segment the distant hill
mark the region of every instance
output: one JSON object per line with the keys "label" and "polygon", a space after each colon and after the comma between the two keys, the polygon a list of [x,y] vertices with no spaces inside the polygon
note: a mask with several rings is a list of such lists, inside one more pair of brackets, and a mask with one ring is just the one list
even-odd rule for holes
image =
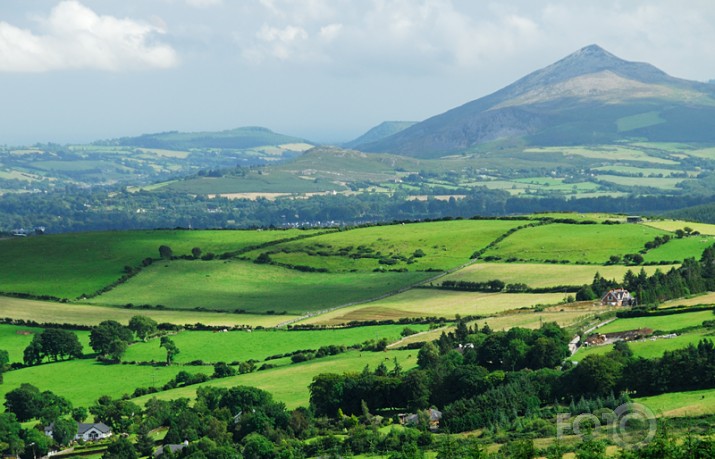
{"label": "distant hill", "polygon": [[343,144],[343,147],[348,148],[355,148],[361,145],[381,140],[397,133],[418,123],[414,121],[385,121],[369,130],[365,133],[352,141]]}
{"label": "distant hill", "polygon": [[596,45],[590,45],[547,67],[532,73],[499,91],[418,123],[386,138],[359,145],[361,151],[401,154],[424,158],[432,158],[467,151],[485,143],[516,138],[527,145],[578,145],[616,142],[625,139],[680,142],[715,142],[715,85],[671,77],[650,64],[624,61]]}
{"label": "distant hill", "polygon": [[262,127],[242,127],[236,129],[214,132],[179,132],[175,131],[142,135],[137,137],[127,137],[96,143],[104,145],[126,146],[172,150],[185,150],[201,148],[244,149],[270,145],[277,145],[293,143],[311,143],[304,139],[277,133]]}

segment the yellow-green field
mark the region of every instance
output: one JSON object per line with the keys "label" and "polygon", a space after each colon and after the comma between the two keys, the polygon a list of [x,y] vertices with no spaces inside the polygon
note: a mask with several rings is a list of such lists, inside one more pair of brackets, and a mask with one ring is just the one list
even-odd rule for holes
{"label": "yellow-green field", "polygon": [[420,272],[359,272],[321,273],[297,271],[275,266],[237,260],[195,261],[176,260],[170,262],[155,263],[127,282],[91,300],[95,304],[119,306],[129,303],[159,305],[182,309],[202,308],[230,312],[240,309],[250,313],[281,312],[285,311],[289,314],[299,314],[375,298],[427,279],[435,274]]}
{"label": "yellow-green field", "polygon": [[[307,239],[279,244],[270,249],[275,252],[286,251],[292,252],[289,259],[291,263],[308,266],[327,267],[332,271],[372,270],[376,268],[392,269],[403,268],[412,271],[432,269],[437,270],[447,270],[469,262],[471,255],[476,251],[483,248],[509,230],[529,222],[527,221],[480,220],[457,220],[397,225],[391,225],[361,228],[322,235]],[[401,260],[392,265],[379,264],[379,259],[398,257],[411,258],[417,250],[421,250],[425,255],[413,258],[411,263]],[[245,255],[250,258],[256,258],[264,250],[256,250]],[[355,263],[354,256],[368,256],[373,258],[365,258],[359,263]]]}
{"label": "yellow-green field", "polygon": [[144,315],[150,317],[159,323],[165,322],[183,325],[188,324],[202,323],[206,325],[230,327],[240,325],[271,327],[283,322],[298,317],[291,315],[270,315],[217,313],[194,311],[130,309],[79,304],[46,302],[5,297],[0,296],[0,316],[23,320],[33,320],[43,323],[66,323],[82,325],[96,325],[105,320],[115,320],[125,324],[135,315]]}
{"label": "yellow-green field", "polygon": [[[596,273],[607,279],[614,279],[620,282],[628,269],[638,273],[642,267],[628,267],[620,265],[603,266],[587,265],[569,265],[526,263],[494,263],[476,263],[459,270],[444,277],[440,281],[448,280],[457,281],[482,282],[497,279],[507,283],[523,283],[533,288],[548,287],[563,285],[577,285],[590,284],[593,280]],[[658,269],[666,272],[676,265],[668,265],[664,266],[647,266],[643,267],[649,275]]]}
{"label": "yellow-green field", "polygon": [[341,374],[345,372],[360,371],[368,364],[373,371],[380,363],[385,363],[389,370],[392,366],[393,359],[396,358],[404,370],[409,370],[416,365],[417,351],[401,351],[391,350],[383,352],[366,352],[352,351],[345,354],[337,355],[262,371],[220,379],[198,385],[175,389],[134,399],[134,401],[142,405],[152,397],[167,400],[183,397],[194,398],[198,387],[208,385],[215,387],[232,387],[241,385],[258,387],[271,393],[275,399],[284,402],[290,410],[300,406],[308,406],[309,400],[309,386],[314,376],[323,373],[336,373]]}
{"label": "yellow-green field", "polygon": [[361,321],[376,319],[397,319],[403,317],[418,317],[433,316],[451,318],[458,314],[462,316],[473,315],[491,315],[510,310],[522,308],[528,308],[537,305],[552,305],[561,302],[565,297],[564,293],[532,294],[490,293],[453,291],[436,289],[417,288],[373,302],[362,305],[342,308],[314,317],[307,319],[305,323],[328,324],[340,324],[356,320]]}
{"label": "yellow-green field", "polygon": [[715,225],[702,223],[690,222],[679,220],[649,220],[643,223],[644,225],[649,226],[666,231],[674,232],[678,229],[682,229],[688,227],[705,235],[715,235]]}

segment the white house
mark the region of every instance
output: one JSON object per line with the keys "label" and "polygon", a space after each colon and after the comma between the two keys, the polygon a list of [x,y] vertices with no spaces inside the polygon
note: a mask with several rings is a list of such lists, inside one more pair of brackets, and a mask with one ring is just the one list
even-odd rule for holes
{"label": "white house", "polygon": [[[112,434],[111,428],[102,422],[97,423],[78,423],[78,430],[74,440],[94,441],[110,437]],[[51,424],[43,429],[47,436],[52,436],[53,432],[54,424]]]}

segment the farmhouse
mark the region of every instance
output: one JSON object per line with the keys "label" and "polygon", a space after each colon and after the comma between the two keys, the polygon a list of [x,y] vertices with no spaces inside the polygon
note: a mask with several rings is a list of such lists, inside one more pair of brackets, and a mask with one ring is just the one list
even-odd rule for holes
{"label": "farmhouse", "polygon": [[[440,421],[442,417],[442,412],[432,408],[424,411],[425,417],[429,419],[429,426],[430,430],[434,431],[438,430]],[[399,414],[400,423],[404,425],[418,425],[420,422],[420,418],[419,413],[414,413],[410,414]]]}
{"label": "farmhouse", "polygon": [[[74,440],[94,441],[110,437],[112,435],[111,428],[102,422],[97,423],[78,423],[78,430]],[[52,436],[54,427],[54,423],[44,428],[44,431],[47,436]]]}
{"label": "farmhouse", "polygon": [[603,296],[601,300],[601,304],[605,306],[631,306],[636,305],[636,299],[626,290],[621,288],[619,289],[614,289],[609,291]]}

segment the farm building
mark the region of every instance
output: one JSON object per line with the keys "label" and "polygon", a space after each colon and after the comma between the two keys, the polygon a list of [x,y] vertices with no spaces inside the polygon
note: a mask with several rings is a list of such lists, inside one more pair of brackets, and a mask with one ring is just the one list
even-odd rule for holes
{"label": "farm building", "polygon": [[[438,430],[440,421],[442,417],[442,413],[435,409],[431,408],[424,411],[425,417],[429,419],[429,426],[430,430],[434,431]],[[419,413],[414,413],[410,414],[399,414],[400,423],[404,425],[418,425],[420,421]]]}
{"label": "farm building", "polygon": [[627,223],[641,223],[643,220],[644,219],[640,216],[632,215],[634,216],[627,216],[626,219]]}
{"label": "farm building", "polygon": [[[111,428],[102,422],[97,423],[78,423],[78,430],[74,440],[94,441],[110,437],[112,434]],[[43,429],[47,436],[52,436],[53,432],[54,424],[51,424]]]}
{"label": "farm building", "polygon": [[184,443],[176,444],[169,444],[160,446],[154,451],[153,456],[155,457],[159,457],[165,454],[165,452],[170,451],[172,454],[172,458],[174,453],[178,453],[189,444],[188,441],[184,441]]}
{"label": "farm building", "polygon": [[626,290],[621,288],[619,289],[614,289],[609,291],[603,296],[601,300],[601,304],[605,306],[632,306],[636,304],[636,299]]}

